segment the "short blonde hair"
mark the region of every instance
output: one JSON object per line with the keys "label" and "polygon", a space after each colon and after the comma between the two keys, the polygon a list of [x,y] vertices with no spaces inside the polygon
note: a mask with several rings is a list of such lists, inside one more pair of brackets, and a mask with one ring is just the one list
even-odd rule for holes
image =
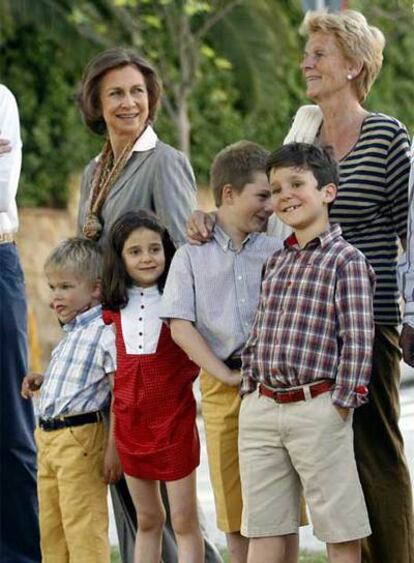
{"label": "short blonde hair", "polygon": [[95,282],[102,277],[103,259],[102,253],[95,241],[78,237],[74,237],[62,241],[54,248],[47,258],[44,267],[45,273],[60,271],[68,271],[85,281]]}
{"label": "short blonde hair", "polygon": [[383,59],[383,50],[385,46],[385,38],[382,32],[377,28],[369,25],[365,17],[359,12],[352,10],[346,10],[339,12],[311,11],[307,13],[300,28],[301,35],[308,37],[313,33],[320,32],[328,34],[333,34],[345,58],[352,62],[361,63],[362,69],[358,76],[353,80],[353,86],[360,102],[365,100],[381,68]]}

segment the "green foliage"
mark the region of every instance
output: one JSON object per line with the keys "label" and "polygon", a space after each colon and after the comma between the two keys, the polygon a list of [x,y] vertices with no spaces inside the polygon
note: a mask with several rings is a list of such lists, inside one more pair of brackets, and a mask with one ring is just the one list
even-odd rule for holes
{"label": "green foliage", "polygon": [[[299,65],[303,41],[297,31],[303,16],[300,0],[217,0],[210,2],[198,0],[44,0],[1,0],[0,19],[2,23],[0,70],[1,79],[16,95],[20,108],[24,149],[23,173],[19,192],[20,204],[64,207],[67,199],[67,186],[70,175],[79,171],[100,148],[102,140],[87,132],[74,105],[73,96],[87,59],[104,48],[116,45],[132,46],[157,65],[163,80],[165,92],[156,128],[161,138],[175,146],[184,146],[186,119],[190,122],[191,159],[199,182],[206,183],[211,159],[224,146],[243,138],[253,140],[272,150],[281,143],[297,108],[306,101]],[[387,40],[383,69],[367,101],[368,108],[394,115],[414,130],[414,19],[411,0],[378,0],[368,3],[363,0],[350,0],[349,7],[362,10],[370,22],[384,30]]]}
{"label": "green foliage", "polygon": [[80,118],[73,99],[76,83],[79,78],[79,68],[71,68],[68,52],[55,40],[28,26],[17,28],[15,37],[2,44],[3,53],[0,59],[0,73],[2,80],[13,92],[17,99],[20,112],[24,150],[23,155],[23,166],[19,194],[19,203],[23,205],[38,206],[64,207],[67,202],[67,189],[69,176],[85,164],[96,150],[96,143],[80,124]]}
{"label": "green foliage", "polygon": [[384,33],[386,40],[386,44],[383,67],[378,78],[373,87],[366,104],[369,109],[389,114],[402,121],[408,128],[411,134],[414,130],[414,36],[413,32],[414,26],[414,17],[413,4],[411,0],[383,0],[368,3],[360,0],[352,2],[352,7],[361,10],[367,18],[370,24],[379,27]]}

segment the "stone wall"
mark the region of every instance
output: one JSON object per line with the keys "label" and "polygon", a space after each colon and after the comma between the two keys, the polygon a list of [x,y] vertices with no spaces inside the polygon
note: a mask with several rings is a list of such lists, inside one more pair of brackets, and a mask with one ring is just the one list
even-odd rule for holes
{"label": "stone wall", "polygon": [[41,363],[45,368],[52,349],[60,337],[61,330],[54,314],[48,306],[49,292],[46,279],[43,272],[43,265],[47,256],[53,247],[61,240],[75,234],[75,218],[67,211],[42,208],[34,209],[21,209],[19,213],[20,227],[17,242],[24,272],[29,306],[34,314],[41,351]]}

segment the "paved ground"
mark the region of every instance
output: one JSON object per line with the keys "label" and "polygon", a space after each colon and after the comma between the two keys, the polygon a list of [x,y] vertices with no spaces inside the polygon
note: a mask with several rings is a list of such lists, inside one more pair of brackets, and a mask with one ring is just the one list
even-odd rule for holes
{"label": "paved ground", "polygon": [[[414,485],[414,370],[402,363],[401,411],[401,419],[400,424],[404,437],[406,449],[406,454],[410,467],[412,479]],[[211,490],[209,480],[204,438],[204,432],[202,421],[199,419],[199,425],[202,442],[201,464],[198,473],[198,497],[204,512],[205,518],[205,525],[213,541],[219,545],[225,545],[224,535],[215,528],[215,515],[214,504]],[[311,526],[308,526],[301,531],[301,548],[313,550],[320,550],[324,548],[323,544],[314,538],[312,534]],[[113,545],[117,545],[117,538],[112,515],[111,514],[110,531],[110,538]]]}

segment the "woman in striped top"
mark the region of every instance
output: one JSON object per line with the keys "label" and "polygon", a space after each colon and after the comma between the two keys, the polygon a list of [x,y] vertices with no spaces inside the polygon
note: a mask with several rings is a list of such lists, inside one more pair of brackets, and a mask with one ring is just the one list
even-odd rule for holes
{"label": "woman in striped top", "polygon": [[355,449],[359,472],[367,503],[373,535],[363,545],[363,563],[414,563],[413,515],[410,479],[404,455],[402,438],[398,427],[399,405],[400,355],[397,326],[400,322],[396,271],[398,244],[405,245],[407,211],[408,207],[409,139],[405,127],[397,120],[384,114],[368,112],[362,105],[382,65],[382,53],[385,43],[382,33],[376,28],[369,26],[362,14],[351,10],[338,13],[310,12],[305,18],[301,30],[307,39],[302,67],[308,95],[317,105],[300,107],[285,142],[298,141],[316,142],[332,147],[340,167],[340,183],[337,198],[331,212],[331,220],[340,224],[345,238],[365,254],[376,272],[377,282],[374,306],[376,323],[372,377],[370,387],[370,403],[354,413]]}

